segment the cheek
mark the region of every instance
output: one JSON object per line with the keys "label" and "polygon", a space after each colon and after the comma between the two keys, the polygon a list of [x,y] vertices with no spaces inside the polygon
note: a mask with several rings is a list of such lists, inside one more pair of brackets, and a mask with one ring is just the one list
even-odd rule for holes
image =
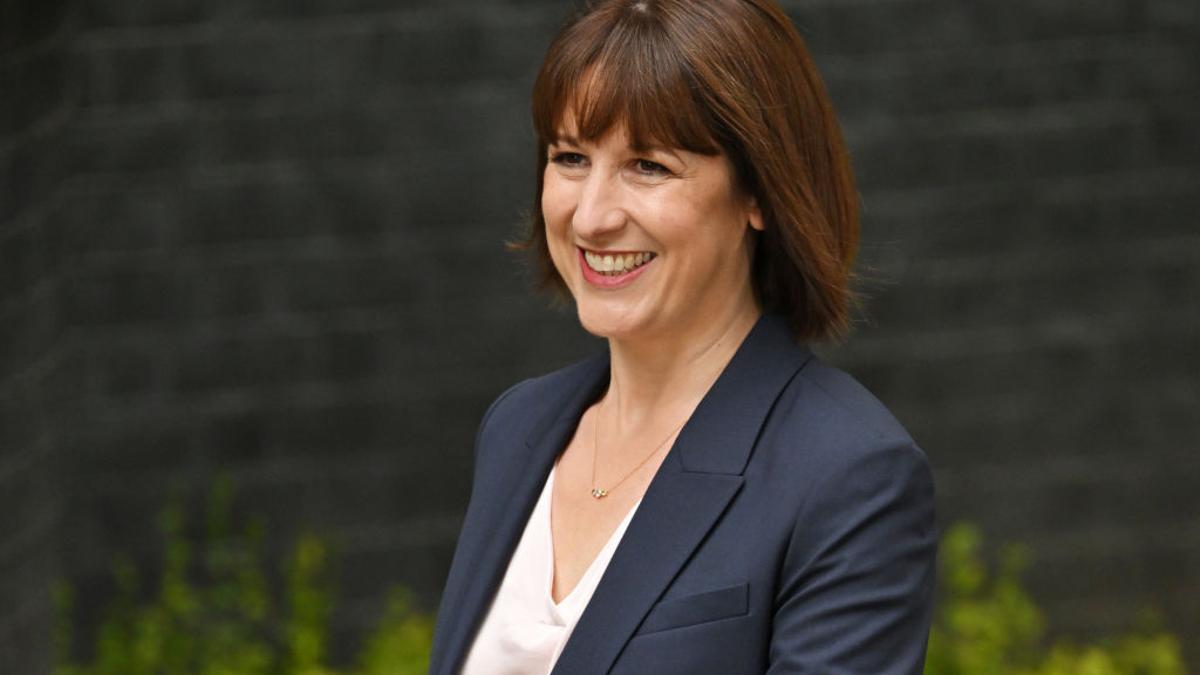
{"label": "cheek", "polygon": [[561,275],[566,276],[567,267],[573,263],[573,245],[568,252],[565,240],[569,235],[568,231],[570,219],[569,195],[562,184],[547,176],[543,186],[541,205],[542,214],[545,225],[545,236],[551,259]]}
{"label": "cheek", "polygon": [[743,244],[745,224],[738,221],[738,214],[729,210],[728,205],[717,199],[694,198],[676,202],[673,208],[663,214],[660,231],[665,244],[670,248],[688,252],[678,260],[691,275],[710,276],[717,270],[723,268],[735,258],[730,254]]}
{"label": "cheek", "polygon": [[542,213],[548,229],[560,232],[566,223],[566,217],[569,212],[570,195],[568,190],[548,171],[543,184],[541,204]]}

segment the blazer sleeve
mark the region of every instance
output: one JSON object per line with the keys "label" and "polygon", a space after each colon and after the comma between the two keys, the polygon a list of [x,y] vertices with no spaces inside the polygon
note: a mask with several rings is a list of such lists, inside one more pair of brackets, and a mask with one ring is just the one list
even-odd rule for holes
{"label": "blazer sleeve", "polygon": [[475,465],[478,466],[479,452],[482,439],[488,426],[489,421],[494,412],[507,397],[523,385],[530,381],[531,377],[512,385],[493,400],[486,410],[482,417],[476,433],[473,452]]}
{"label": "blazer sleeve", "polygon": [[841,675],[921,675],[931,619],[935,584],[937,539],[933,480],[926,456],[910,439],[880,440],[868,451],[844,454],[803,500],[788,547],[776,596],[770,647],[770,674],[799,673],[835,673]]}

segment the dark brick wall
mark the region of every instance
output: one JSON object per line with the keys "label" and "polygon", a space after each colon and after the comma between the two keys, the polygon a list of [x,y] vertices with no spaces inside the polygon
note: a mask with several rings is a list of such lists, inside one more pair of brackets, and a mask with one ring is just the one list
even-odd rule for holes
{"label": "dark brick wall", "polygon": [[79,378],[70,427],[69,514],[64,531],[64,565],[92,609],[112,592],[107,570],[113,550],[134,551],[147,566],[158,552],[153,513],[179,478],[200,487],[219,469],[234,474],[243,511],[267,514],[276,553],[302,523],[317,527],[340,551],[336,657],[343,660],[357,647],[355,637],[379,615],[385,586],[398,581],[414,587],[424,608],[435,608],[468,494],[471,443],[483,409],[510,381],[575,357],[590,345],[585,335],[543,308],[499,248],[528,199],[527,89],[531,73],[559,16],[552,6],[494,7],[437,3],[150,3],[85,2],[75,52],[82,98],[63,150],[73,171],[64,191],[63,220],[74,262],[64,281],[65,304],[79,342],[69,369]]}
{"label": "dark brick wall", "polygon": [[848,345],[827,353],[860,377],[894,409],[926,448],[936,469],[942,520],[973,519],[995,540],[1021,540],[1031,545],[1033,560],[1027,578],[1056,632],[1087,636],[1126,630],[1144,605],[1157,607],[1182,637],[1192,663],[1200,665],[1200,519],[1198,441],[1200,437],[1200,267],[1200,138],[1191,122],[1200,103],[1200,15],[1194,2],[845,3],[841,11],[810,3],[794,3],[842,112],[862,182],[866,227],[863,260],[875,279],[869,322]]}
{"label": "dark brick wall", "polygon": [[57,536],[62,519],[62,503],[58,482],[60,430],[52,413],[60,401],[65,347],[64,320],[59,306],[61,242],[53,223],[57,189],[63,172],[59,160],[59,140],[70,119],[71,99],[66,67],[70,31],[65,2],[18,1],[0,3],[0,673],[35,673],[49,670],[54,619],[51,584],[58,575]]}
{"label": "dark brick wall", "polygon": [[[3,99],[0,306],[6,316],[0,378],[6,398],[0,485],[48,485],[25,499],[61,538],[60,569],[81,588],[85,630],[109,594],[108,567],[113,550],[131,550],[147,565],[157,554],[153,517],[174,480],[201,486],[220,469],[234,473],[243,510],[267,513],[277,548],[305,523],[320,529],[340,550],[336,659],[344,662],[381,608],[381,589],[394,581],[412,585],[424,607],[435,607],[468,493],[471,444],[483,408],[507,385],[603,346],[528,292],[521,271],[500,247],[530,203],[532,158],[527,95],[541,54],[566,10],[564,2],[188,0],[83,0],[75,13],[79,32],[22,29],[19,39],[58,47],[5,49],[0,74],[43,68],[56,74]],[[1200,339],[1199,140],[1192,121],[1200,100],[1200,12],[1192,0],[982,0],[804,0],[787,3],[829,82],[855,158],[865,204],[863,274],[874,280],[869,315],[849,345],[822,350],[873,387],[924,444],[936,468],[942,521],[972,518],[995,540],[1020,539],[1034,545],[1030,584],[1058,629],[1086,636],[1128,628],[1140,606],[1157,605],[1190,645],[1200,643],[1200,505],[1192,494],[1200,476]],[[0,552],[4,570],[48,554],[52,535],[9,536]],[[60,86],[63,44],[72,59],[72,96]],[[0,626],[27,625],[5,609]],[[47,468],[57,447],[69,461]]]}

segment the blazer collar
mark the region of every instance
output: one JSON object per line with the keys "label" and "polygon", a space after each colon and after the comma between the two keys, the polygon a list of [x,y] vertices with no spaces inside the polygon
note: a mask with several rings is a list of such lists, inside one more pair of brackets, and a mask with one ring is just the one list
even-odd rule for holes
{"label": "blazer collar", "polygon": [[[786,382],[811,355],[809,347],[796,343],[786,317],[779,314],[763,313],[681,430],[670,453],[676,454],[684,470],[691,472],[727,474],[742,474],[755,438],[773,402]],[[607,349],[577,364],[566,393],[566,401],[533,426],[525,442],[532,449],[556,450],[554,457],[564,448],[560,445],[546,444],[548,438],[556,440],[565,428],[574,430],[584,411],[598,400],[608,382],[610,355]]]}
{"label": "blazer collar", "polygon": [[[812,355],[810,350],[794,341],[785,316],[763,314],[683,427],[650,484],[551,674],[606,673],[641,621],[741,488],[742,475],[762,425],[784,386]],[[491,534],[487,542],[469,542],[480,547],[448,608],[455,614],[441,673],[456,673],[484,617],[551,467],[572,436],[585,409],[598,399],[609,378],[609,354],[607,350],[564,369],[558,388],[545,399],[554,409],[537,422],[526,438],[524,452],[510,451],[511,460],[477,498],[491,506],[477,531]]]}
{"label": "blazer collar", "polygon": [[[551,675],[608,672],[634,631],[720,517],[744,483],[742,475],[763,423],[784,386],[811,356],[809,349],[795,344],[785,317],[764,313],[686,423],[651,482],[595,590],[556,663]],[[534,440],[539,453],[552,452],[560,438],[555,433]],[[576,422],[584,409],[571,409],[570,414]]]}

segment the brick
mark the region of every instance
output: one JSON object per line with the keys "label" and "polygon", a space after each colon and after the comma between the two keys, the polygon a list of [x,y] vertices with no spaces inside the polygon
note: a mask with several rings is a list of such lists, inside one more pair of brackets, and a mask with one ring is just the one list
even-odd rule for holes
{"label": "brick", "polygon": [[181,271],[171,266],[169,261],[164,259],[160,262],[125,268],[120,265],[93,263],[78,268],[65,280],[63,289],[65,310],[76,325],[91,326],[122,324],[162,323],[177,320],[182,314],[180,303],[187,280]]}
{"label": "brick", "polygon": [[231,337],[212,341],[192,341],[180,347],[170,385],[173,391],[194,391],[230,387],[264,386],[298,382],[313,375],[311,351],[313,340],[300,338],[270,338],[250,339]]}
{"label": "brick", "polygon": [[14,373],[22,371],[44,354],[62,332],[62,319],[47,299],[47,288],[39,287],[36,291],[0,307],[0,326],[17,326],[15,330],[0,330],[0,373]]}
{"label": "brick", "polygon": [[865,124],[882,117],[988,107],[1028,107],[1065,102],[1140,98],[1195,90],[1200,84],[1191,64],[1199,56],[1192,41],[1165,40],[1155,35],[1145,34],[1104,40],[1071,39],[1013,46],[969,45],[945,50],[901,52],[884,56],[871,53],[845,56],[829,55],[818,63],[839,111],[866,115]]}
{"label": "brick", "polygon": [[1200,134],[1194,123],[1194,112],[1200,104],[1200,89],[1187,93],[1148,101],[1148,106],[1152,112],[1154,145],[1157,159],[1165,165],[1195,166],[1200,164]]}
{"label": "brick", "polygon": [[53,638],[58,618],[50,591],[50,583],[56,580],[57,565],[52,554],[53,548],[46,544],[40,551],[31,552],[20,566],[1,569],[4,581],[0,588],[0,602],[5,608],[4,616],[0,618],[0,654],[7,670],[23,673],[40,673],[51,672],[53,661]]}
{"label": "brick", "polygon": [[6,480],[4,467],[24,450],[34,445],[38,431],[34,422],[28,412],[29,405],[26,400],[26,389],[15,384],[7,372],[0,376],[0,448],[4,449],[4,454],[0,455],[0,484]]}
{"label": "brick", "polygon": [[[215,13],[227,20],[247,21],[252,20],[260,21],[279,20],[290,21],[313,18],[330,18],[346,15],[369,14],[380,14],[397,11],[397,3],[386,0],[344,0],[333,4],[322,0],[298,0],[290,2],[286,0],[252,0],[244,2],[239,0],[220,0],[213,3]],[[437,6],[438,3],[415,1],[409,1],[402,4],[404,10],[414,9],[422,5]]]}
{"label": "brick", "polygon": [[35,441],[24,448],[6,451],[0,458],[0,507],[0,529],[6,533],[6,538],[0,545],[0,559],[7,563],[21,560],[53,539],[53,529],[58,509],[58,501],[52,470],[53,465],[51,450],[46,444]]}
{"label": "brick", "polygon": [[1056,177],[1084,173],[1154,166],[1157,161],[1151,116],[1139,108],[1114,106],[1082,112],[1053,108],[1041,110],[993,113],[976,116],[932,118],[902,122],[894,128],[867,131],[848,127],[847,137],[863,189],[904,188],[986,181]]}
{"label": "brick", "polygon": [[101,191],[91,192],[84,190],[65,191],[64,198],[50,214],[51,226],[62,233],[63,245],[73,252],[112,253],[145,252],[163,250],[173,243],[180,226],[183,199],[178,190],[166,189],[127,189],[119,191]]}
{"label": "brick", "polygon": [[42,250],[42,228],[36,225],[19,228],[9,232],[0,232],[0,302],[13,298],[19,298],[44,277],[46,267]]}
{"label": "brick", "polygon": [[238,183],[197,187],[176,198],[184,223],[180,235],[180,244],[201,245],[264,241],[305,237],[325,237],[350,238],[380,234],[395,225],[397,194],[393,183],[389,180],[335,171],[315,171],[306,181],[270,184]]}
{"label": "brick", "polygon": [[304,35],[290,35],[285,31],[211,31],[190,35],[188,41],[174,43],[161,39],[126,45],[120,42],[96,41],[78,52],[84,75],[85,105],[122,105],[160,101],[232,99],[287,95],[339,100],[351,92],[370,93],[381,87],[471,80],[506,79],[531,74],[542,57],[553,23],[539,18],[499,24],[487,14],[471,12],[437,21],[400,14],[385,20],[367,19],[352,30],[307,31]]}
{"label": "brick", "polygon": [[374,375],[377,361],[376,337],[368,333],[345,331],[327,331],[315,335],[290,337],[276,336],[267,337],[235,336],[186,341],[179,346],[170,385],[173,390],[182,392],[205,391],[221,388],[265,386],[312,381],[351,381]]}
{"label": "brick", "polygon": [[[1189,438],[1200,432],[1200,419],[1193,413],[1200,402],[1200,390],[1182,374],[1200,364],[1195,335],[1181,330],[1178,335],[1162,334],[1157,339],[1126,337],[1123,341],[1093,346],[1056,344],[992,353],[981,340],[979,350],[932,358],[913,355],[899,363],[877,364],[839,359],[896,413],[927,451],[937,466],[950,468],[1031,461],[1046,457],[1085,453],[1118,458],[1135,446],[1162,458],[1175,453],[1179,445],[1170,439]],[[1089,331],[1103,337],[1105,330],[1098,325]],[[911,343],[919,345],[923,339],[912,336]],[[1131,397],[1131,390],[1145,393]]]}
{"label": "brick", "polygon": [[[460,226],[465,223],[489,222],[495,237],[508,236],[520,220],[520,213],[528,208],[533,199],[533,183],[536,171],[532,154],[513,154],[506,157],[493,159],[485,156],[476,161],[464,156],[440,157],[432,168],[429,164],[402,167],[395,178],[407,187],[407,210],[403,221],[419,227],[439,228]],[[468,189],[472,199],[462,199]]]}
{"label": "brick", "polygon": [[1144,11],[1147,16],[1147,22],[1164,33],[1195,36],[1200,30],[1200,7],[1188,0],[1159,0],[1145,5]]}
{"label": "brick", "polygon": [[[1163,528],[1150,528],[1142,533],[1135,531],[1120,537],[1113,529],[1093,527],[1093,544],[1073,556],[1070,549],[1055,551],[1055,547],[1046,541],[1046,553],[1036,559],[1039,567],[1029,569],[1028,579],[1031,590],[1043,597],[1061,598],[1085,596],[1099,588],[1120,586],[1126,588],[1148,591],[1153,581],[1156,568],[1169,569],[1177,563],[1181,556],[1195,560],[1197,553],[1195,546],[1185,539],[1171,543],[1161,542],[1162,532],[1169,532],[1174,529],[1185,533],[1187,521],[1176,520],[1165,523]],[[1120,541],[1122,546],[1108,545],[1115,550],[1104,551],[1104,542]],[[1080,564],[1083,559],[1091,560],[1090,564]],[[1192,576],[1191,567],[1185,576]]]}
{"label": "brick", "polygon": [[445,152],[448,146],[468,148],[476,154],[497,154],[515,147],[508,134],[498,133],[498,128],[511,128],[515,136],[527,123],[527,98],[510,87],[500,90],[490,88],[477,92],[467,89],[450,97],[425,88],[401,89],[393,99],[356,105],[336,105],[290,109],[274,106],[245,113],[232,106],[191,118],[150,123],[155,127],[166,127],[166,134],[179,134],[201,139],[193,153],[195,163],[211,165],[254,163],[307,158],[394,157],[417,151],[433,153]]}
{"label": "brick", "polygon": [[22,144],[0,151],[0,224],[11,222],[25,212],[35,200],[36,196],[33,192],[33,168],[35,160],[30,150]]}
{"label": "brick", "polygon": [[[312,458],[335,462],[339,458],[377,453],[406,457],[439,444],[447,445],[447,450],[441,457],[449,464],[462,465],[447,459],[452,456],[461,460],[470,456],[475,428],[447,429],[438,412],[450,406],[467,411],[482,411],[490,402],[484,387],[448,391],[426,384],[424,398],[408,396],[401,403],[378,398],[362,400],[351,399],[329,402],[323,405],[269,405],[257,410],[256,437],[264,452],[274,457]],[[416,381],[425,381],[425,377],[409,377],[397,372],[394,377],[407,389]],[[444,471],[447,466],[428,467],[430,471]],[[220,426],[223,416],[213,421]]]}
{"label": "brick", "polygon": [[[133,557],[144,574],[151,569],[157,575],[161,559],[161,538],[159,520],[166,494],[166,485],[145,478],[151,474],[143,473],[132,477],[127,473],[124,482],[142,481],[143,497],[136,499],[119,499],[112,496],[98,497],[88,495],[84,490],[76,489],[69,507],[69,522],[65,523],[61,563],[67,576],[78,591],[77,601],[81,614],[81,624],[90,628],[99,624],[101,608],[111,601],[112,569],[115,555],[119,553]],[[90,478],[89,482],[96,482],[98,478]]]}
{"label": "brick", "polygon": [[[381,351],[390,372],[415,374],[427,379],[437,370],[444,378],[461,373],[466,380],[473,374],[493,372],[498,368],[496,354],[505,354],[504,361],[513,364],[525,364],[549,370],[555,362],[564,364],[602,347],[598,340],[570,324],[572,317],[553,321],[535,298],[518,296],[507,302],[497,302],[481,291],[473,297],[466,296],[448,301],[442,311],[417,311],[406,317],[403,331],[383,333]],[[440,358],[431,362],[428,348],[435,344]],[[501,391],[516,379],[502,386],[504,379],[494,383]],[[485,337],[479,333],[482,326],[490,327]]]}
{"label": "brick", "polygon": [[[171,0],[150,6],[132,2],[104,2],[100,0],[86,0],[83,11],[86,23],[90,28],[139,28],[172,27],[209,22],[233,23],[278,21],[291,22],[306,18],[330,18],[342,15],[377,14],[396,10],[398,4],[384,0],[341,0],[335,3],[319,0],[298,0],[291,2],[276,0],[215,0],[203,3],[197,3],[184,0]],[[404,2],[405,9],[410,9],[418,3]]]}
{"label": "brick", "polygon": [[435,477],[441,474],[412,467],[413,454],[402,455],[398,453],[393,458],[367,457],[331,459],[322,463],[305,461],[268,463],[259,468],[243,468],[235,478],[242,491],[242,502],[249,513],[263,513],[269,523],[304,523],[307,528],[333,532],[352,522],[364,523],[383,518],[398,520],[400,514],[445,512],[465,504],[466,493],[448,488],[446,482]]}
{"label": "brick", "polygon": [[50,1],[46,2],[39,2],[35,0],[20,0],[13,2],[6,2],[0,12],[0,54],[28,48],[46,41],[65,24],[67,3]]}
{"label": "brick", "polygon": [[344,91],[355,83],[363,83],[368,69],[362,68],[362,64],[369,62],[367,41],[358,36],[344,37],[337,36],[313,41],[257,39],[246,39],[190,46],[184,56],[184,80],[191,97],[201,99],[261,96],[309,91]]}
{"label": "brick", "polygon": [[1084,6],[1066,0],[1006,2],[949,3],[932,0],[916,0],[844,3],[832,3],[821,0],[795,0],[782,3],[814,53],[862,53],[974,44],[1002,44],[1074,36],[1100,36],[1126,33],[1145,25],[1139,3],[1132,0],[1105,0]]}
{"label": "brick", "polygon": [[266,460],[269,449],[270,436],[268,430],[267,412],[262,407],[258,407],[224,414],[214,415],[197,423],[196,442],[205,455],[220,466],[230,467]]}
{"label": "brick", "polygon": [[1200,272],[1195,260],[1200,254],[1200,244],[1194,239],[1179,239],[1175,256],[1163,252],[1133,264],[1122,259],[1120,250],[1114,247],[1080,245],[1076,250],[1040,251],[1033,257],[1010,262],[981,258],[943,265],[934,259],[917,259],[910,262],[909,273],[899,280],[905,291],[881,291],[870,315],[879,323],[899,330],[907,326],[952,328],[1001,324],[1023,325],[1036,320],[1072,317],[1084,320],[1126,313],[1135,306],[1142,311],[1166,310],[1180,306],[1200,291]]}
{"label": "brick", "polygon": [[342,92],[356,84],[366,84],[364,78],[370,71],[360,66],[367,61],[368,41],[358,36],[347,37],[335,36],[307,41],[288,39],[245,38],[214,43],[203,43],[189,46],[183,54],[184,67],[183,80],[191,98],[202,99],[241,97],[254,97],[311,91]]}
{"label": "brick", "polygon": [[78,378],[80,393],[85,399],[98,405],[107,405],[107,399],[149,395],[161,393],[164,386],[166,361],[170,348],[164,346],[172,341],[172,334],[164,332],[148,332],[106,340],[92,339],[81,350],[82,356]]}
{"label": "brick", "polygon": [[938,258],[980,251],[1006,255],[1044,248],[1054,250],[1074,246],[1162,241],[1188,234],[1189,225],[1180,215],[1200,209],[1200,195],[1192,188],[1200,178],[1200,172],[1185,169],[1178,171],[1131,171],[1059,181],[1018,181],[979,186],[942,187],[929,191],[876,191],[863,194],[863,250],[865,256]]}
{"label": "brick", "polygon": [[108,123],[92,124],[85,119],[73,127],[64,144],[64,154],[77,175],[84,176],[91,173],[134,172],[186,167],[193,164],[198,141],[181,123],[151,124],[114,124]]}
{"label": "brick", "polygon": [[37,134],[26,134],[13,144],[0,148],[0,228],[32,210],[34,206],[48,199],[63,176],[64,170],[58,161],[57,140],[53,134],[54,128],[49,128]]}
{"label": "brick", "polygon": [[[1148,464],[1144,458],[1109,461],[1113,475],[1096,475],[1087,468],[1105,460],[1084,454],[1074,475],[1058,477],[1052,480],[1038,477],[1039,465],[1035,463],[1014,467],[1010,478],[1003,474],[990,480],[972,480],[961,489],[974,491],[978,518],[1013,531],[1023,531],[1028,539],[1042,534],[1042,553],[1048,561],[1058,557],[1084,557],[1083,550],[1073,556],[1071,549],[1061,550],[1045,539],[1056,533],[1083,533],[1100,523],[1115,532],[1135,533],[1148,523],[1191,522],[1200,517],[1200,512],[1189,497],[1197,475],[1197,469]],[[1190,571],[1162,564],[1159,571],[1185,577]],[[1139,580],[1144,591],[1150,585],[1148,576]],[[1085,584],[1098,584],[1100,580],[1090,579]],[[1129,573],[1133,570],[1128,565],[1123,572]],[[960,490],[958,502],[965,497]]]}
{"label": "brick", "polygon": [[289,265],[278,270],[287,307],[300,311],[310,311],[339,308],[415,302],[435,291],[430,261],[381,256],[377,257],[331,261],[318,261]]}
{"label": "brick", "polygon": [[405,30],[382,36],[373,46],[372,54],[387,81],[418,83],[509,78],[535,71],[549,42],[555,22],[543,21],[497,25],[486,20],[486,15],[465,14],[456,18],[450,26],[433,26],[431,30]]}
{"label": "brick", "polygon": [[186,57],[187,49],[185,45],[169,44],[161,46],[115,46],[110,48],[80,47],[75,50],[76,72],[79,79],[80,103],[83,108],[105,105],[126,105],[150,101],[178,101],[186,98]]}
{"label": "brick", "polygon": [[205,283],[194,285],[185,302],[189,319],[205,322],[216,319],[270,315],[283,307],[279,285],[271,268],[261,264],[239,262],[227,264],[212,262],[205,265]]}
{"label": "brick", "polygon": [[[1053,388],[1047,385],[1033,386],[1031,393],[1014,395],[1006,381],[1017,377],[976,383],[968,375],[951,384],[962,403],[935,405],[922,396],[903,396],[903,382],[879,392],[897,403],[892,407],[937,464],[947,469],[964,468],[980,465],[1035,461],[1043,457],[1083,453],[1096,458],[1118,458],[1137,446],[1156,457],[1168,458],[1176,452],[1175,438],[1186,438],[1200,432],[1194,411],[1200,400],[1194,386],[1188,394],[1183,383],[1168,386],[1154,376],[1118,382],[1096,376],[1081,376],[1077,383]],[[1130,387],[1171,389],[1175,391],[1151,394],[1135,402],[1118,392]],[[1062,400],[1074,402],[1065,412],[1049,416],[1046,411],[1063,409]],[[1004,394],[991,395],[990,388],[997,383],[1005,389]],[[1044,360],[1034,360],[1030,367]],[[1023,369],[1010,366],[1015,372]]]}
{"label": "brick", "polygon": [[202,3],[191,0],[162,0],[152,3],[126,2],[110,2],[103,0],[82,0],[80,10],[83,23],[88,30],[109,27],[158,26],[184,24],[203,21],[209,13],[208,7],[212,3]]}
{"label": "brick", "polygon": [[[149,475],[155,472],[166,474],[180,470],[195,453],[194,432],[179,416],[143,415],[139,424],[109,422],[85,417],[79,421],[88,423],[81,431],[69,433],[64,443],[75,450],[71,472],[85,480],[94,480]],[[146,497],[161,497],[156,491]]]}
{"label": "brick", "polygon": [[65,97],[65,63],[60,48],[45,48],[32,53],[25,58],[7,62],[0,60],[0,91],[10,103],[0,107],[0,140],[10,138],[28,130],[41,120],[55,114],[62,108]]}

